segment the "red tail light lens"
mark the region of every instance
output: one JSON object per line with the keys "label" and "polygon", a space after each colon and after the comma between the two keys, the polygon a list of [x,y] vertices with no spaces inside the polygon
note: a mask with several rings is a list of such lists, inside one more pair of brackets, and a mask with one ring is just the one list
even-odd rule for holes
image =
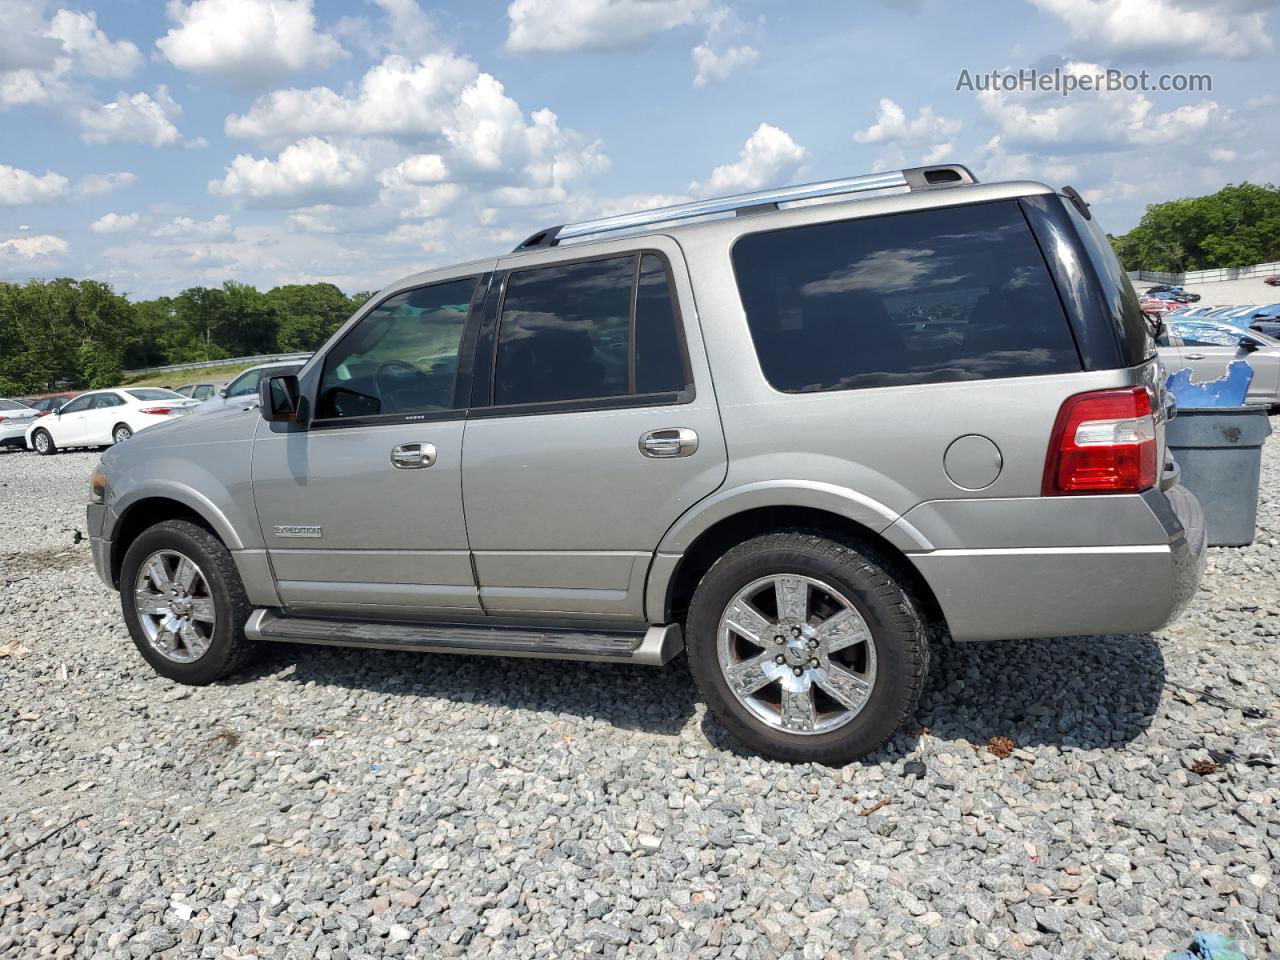
{"label": "red tail light lens", "polygon": [[1056,420],[1046,460],[1042,489],[1043,496],[1139,492],[1154,486],[1157,476],[1155,423],[1150,392],[1144,386],[1079,394],[1065,400]]}
{"label": "red tail light lens", "polygon": [[139,412],[156,415],[168,415],[173,412],[172,408],[162,407],[156,408],[144,408]]}

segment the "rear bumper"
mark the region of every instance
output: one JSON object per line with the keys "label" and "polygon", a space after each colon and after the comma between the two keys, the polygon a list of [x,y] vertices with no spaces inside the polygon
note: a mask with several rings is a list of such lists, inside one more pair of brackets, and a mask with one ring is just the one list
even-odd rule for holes
{"label": "rear bumper", "polygon": [[[946,548],[908,554],[938,599],[953,638],[964,641],[1151,632],[1162,627],[1180,615],[1195,595],[1203,568],[1207,541],[1200,504],[1185,487],[1175,486],[1165,492],[1149,491],[1141,496],[1125,497],[1128,509],[1146,512],[1145,518],[1135,518],[1135,527],[1162,533],[1145,543],[1106,543],[1111,537],[1099,531],[1098,545],[1080,544],[1029,547],[1000,545],[977,548]],[[1078,524],[1070,541],[1099,523],[1082,504]]]}

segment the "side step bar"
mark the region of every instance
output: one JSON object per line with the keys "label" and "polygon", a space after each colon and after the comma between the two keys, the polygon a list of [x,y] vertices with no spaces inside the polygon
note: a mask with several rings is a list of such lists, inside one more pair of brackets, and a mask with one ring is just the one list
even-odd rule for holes
{"label": "side step bar", "polygon": [[254,641],[275,641],[435,653],[455,653],[612,662],[660,666],[666,664],[685,647],[680,625],[650,626],[646,632],[598,632],[461,624],[369,622],[285,615],[275,610],[256,609],[245,624],[245,635]]}

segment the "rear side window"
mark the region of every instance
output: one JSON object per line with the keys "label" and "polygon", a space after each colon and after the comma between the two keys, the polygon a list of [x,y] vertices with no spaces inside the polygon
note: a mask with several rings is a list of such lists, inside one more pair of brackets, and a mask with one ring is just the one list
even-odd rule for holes
{"label": "rear side window", "polygon": [[1124,361],[1131,366],[1144,362],[1156,353],[1150,325],[1144,319],[1137,295],[1130,280],[1124,271],[1096,217],[1084,218],[1073,203],[1065,202],[1061,205],[1066,209],[1097,278],[1109,312],[1119,334]]}
{"label": "rear side window", "polygon": [[500,317],[494,378],[495,405],[530,404],[669,393],[683,390],[687,381],[677,326],[678,318],[664,260],[654,254],[630,255],[562,264],[514,272],[508,278]]}
{"label": "rear side window", "polygon": [[1027,376],[1077,371],[1082,368],[1070,329],[1039,248],[1016,202],[1003,202],[812,225],[744,236],[735,243],[732,256],[739,289],[760,364],[771,386],[787,393]]}

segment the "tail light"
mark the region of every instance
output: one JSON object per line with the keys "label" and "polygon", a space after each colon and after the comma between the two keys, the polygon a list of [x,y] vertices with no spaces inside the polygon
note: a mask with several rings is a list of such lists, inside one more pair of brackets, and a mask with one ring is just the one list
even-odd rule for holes
{"label": "tail light", "polygon": [[168,415],[172,413],[173,409],[169,407],[157,407],[153,408],[142,408],[139,412],[156,415]]}
{"label": "tail light", "polygon": [[1070,397],[1064,402],[1056,420],[1046,460],[1042,489],[1043,496],[1139,492],[1154,486],[1157,478],[1157,445],[1151,395],[1145,386],[1083,393]]}

